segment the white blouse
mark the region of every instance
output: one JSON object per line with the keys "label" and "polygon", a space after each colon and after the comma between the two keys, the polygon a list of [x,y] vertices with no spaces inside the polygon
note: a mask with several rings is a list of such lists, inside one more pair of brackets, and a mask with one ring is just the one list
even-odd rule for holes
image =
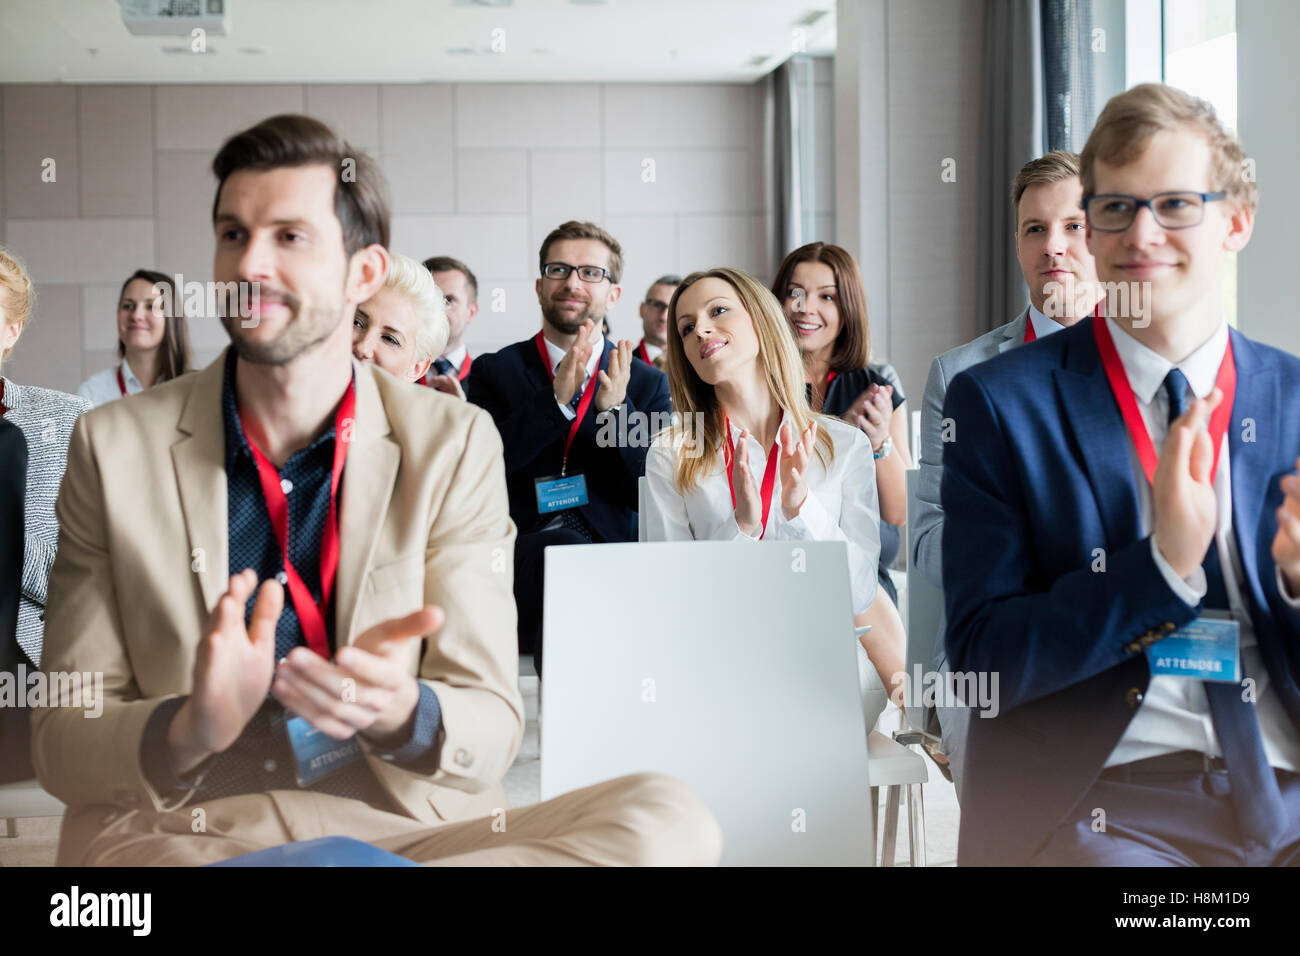
{"label": "white blouse", "polygon": [[117,380],[117,372],[121,371],[128,396],[145,390],[131,369],[127,360],[123,358],[119,365],[105,369],[93,375],[80,385],[76,394],[87,399],[96,407],[121,397],[122,393]]}
{"label": "white blouse", "polygon": [[[846,541],[854,615],[867,611],[876,594],[879,553],[879,511],[874,458],[869,440],[861,431],[837,419],[817,415],[817,428],[830,434],[835,453],[828,473],[814,451],[807,474],[808,495],[797,517],[787,522],[781,509],[781,480],[778,468],[764,541]],[[704,476],[684,498],[675,490],[676,451],[661,437],[653,442],[646,459],[647,513],[644,517],[648,541],[707,540],[758,541],[741,532],[736,522],[725,468],[720,455],[716,470]],[[754,484],[760,486],[767,463],[767,453],[751,434],[744,447]],[[739,443],[740,429],[731,424],[732,443]]]}

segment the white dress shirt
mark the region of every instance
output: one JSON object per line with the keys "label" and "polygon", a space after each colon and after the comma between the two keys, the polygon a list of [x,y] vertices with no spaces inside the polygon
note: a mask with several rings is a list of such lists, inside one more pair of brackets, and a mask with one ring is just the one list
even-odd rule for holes
{"label": "white dress shirt", "polygon": [[[879,510],[872,448],[863,432],[837,419],[817,416],[817,428],[830,434],[835,453],[828,472],[814,452],[808,467],[806,498],[794,520],[787,520],[782,512],[780,471],[778,466],[764,541],[846,541],[854,616],[867,610],[876,596],[879,549]],[[675,489],[676,452],[664,437],[655,439],[648,452],[646,468],[648,506],[645,518],[648,541],[711,540],[750,542],[760,540],[743,533],[737,525],[725,466],[719,454],[717,467],[683,497]],[[755,484],[760,490],[769,454],[752,435],[739,447],[740,429],[732,423],[731,439],[738,455],[743,451]]]}
{"label": "white dress shirt", "polygon": [[145,390],[131,369],[127,361],[124,357],[118,366],[108,368],[93,375],[80,385],[76,394],[91,401],[93,406],[98,406],[123,396],[117,380],[117,372],[121,371],[127,395],[136,394]]}
{"label": "white dress shirt", "polygon": [[[586,363],[584,376],[578,390],[579,395],[585,388],[591,376],[595,373],[603,353],[605,340],[602,334],[593,346],[591,355]],[[556,369],[566,353],[565,349],[560,348],[543,335],[549,358],[552,380]],[[557,404],[567,419],[571,421],[576,418],[576,412],[568,404],[560,403],[557,399]]]}
{"label": "white dress shirt", "polygon": [[[1269,692],[1269,675],[1261,657],[1249,613],[1241,593],[1242,567],[1232,526],[1230,443],[1225,435],[1213,484],[1219,509],[1215,538],[1232,616],[1238,624],[1242,676],[1255,680],[1256,710],[1267,757],[1271,766],[1294,771],[1300,768],[1300,744],[1276,694]],[[1107,761],[1108,767],[1182,750],[1198,751],[1213,756],[1222,756],[1202,681],[1158,674],[1152,677],[1140,709]],[[1111,319],[1106,321],[1156,451],[1160,452],[1168,430],[1168,398],[1162,383],[1174,364],[1140,343]],[[1192,393],[1199,399],[1212,393],[1229,338],[1226,321],[1194,352],[1177,365],[1187,379]],[[1185,603],[1196,605],[1207,591],[1204,570],[1198,567],[1188,579],[1181,579],[1156,548],[1153,535],[1151,545],[1155,562],[1171,588]],[[1130,451],[1137,487],[1142,534],[1152,534],[1154,516],[1152,491],[1130,437]]]}
{"label": "white dress shirt", "polygon": [[652,363],[664,350],[645,339],[642,339],[647,354]]}
{"label": "white dress shirt", "polygon": [[453,352],[445,354],[442,357],[452,365],[452,375],[459,375],[461,367],[468,354],[468,347],[463,344]]}
{"label": "white dress shirt", "polygon": [[1053,333],[1063,330],[1065,326],[1047,316],[1031,305],[1029,309],[1029,319],[1032,324],[1036,338],[1041,339]]}

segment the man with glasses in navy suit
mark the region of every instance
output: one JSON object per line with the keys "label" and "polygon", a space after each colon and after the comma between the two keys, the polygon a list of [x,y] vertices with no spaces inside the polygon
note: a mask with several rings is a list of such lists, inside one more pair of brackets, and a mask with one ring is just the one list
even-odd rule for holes
{"label": "man with glasses in navy suit", "polygon": [[[537,335],[474,361],[468,382],[468,399],[491,413],[503,440],[511,516],[519,531],[514,552],[514,590],[519,616],[518,633],[521,653],[532,652],[540,676],[544,548],[568,544],[636,541],[637,533],[638,479],[643,475],[651,431],[627,423],[667,415],[671,408],[666,375],[651,366],[633,360],[631,341],[609,342],[600,331],[603,318],[621,295],[622,250],[615,238],[594,223],[569,221],[554,229],[541,244],[536,288],[543,324]],[[644,436],[645,441],[606,441],[607,436]]]}
{"label": "man with glasses in navy suit", "polygon": [[1287,865],[1300,861],[1300,483],[1295,473],[1300,452],[1300,360],[1230,330],[1221,306],[1224,257],[1245,247],[1252,231],[1257,187],[1244,174],[1244,154],[1205,102],[1169,87],[1145,83],[1109,101],[1081,154],[1088,244],[1107,295],[1094,317],[961,373],[949,387],[943,413],[954,420],[953,440],[945,446],[942,488],[946,647],[954,670],[999,673],[999,713],[970,721],[959,852],[962,864],[1127,865]]}

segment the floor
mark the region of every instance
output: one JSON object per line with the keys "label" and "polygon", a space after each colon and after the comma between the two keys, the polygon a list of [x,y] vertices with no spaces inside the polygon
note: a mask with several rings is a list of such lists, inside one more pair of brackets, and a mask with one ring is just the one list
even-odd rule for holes
{"label": "floor", "polygon": [[[929,866],[954,866],[956,857],[958,809],[953,786],[942,778],[932,764],[928,763],[930,782],[923,787],[927,860]],[[519,679],[526,712],[525,731],[519,754],[503,782],[510,806],[524,806],[538,801],[540,787],[538,715],[538,678],[527,674]],[[18,820],[16,838],[0,838],[0,866],[46,866],[53,865],[56,853],[59,821],[56,817]],[[900,816],[896,856],[897,865],[909,865],[905,804]],[[900,726],[901,713],[891,706],[876,727],[886,733]],[[531,664],[526,661],[522,669],[531,671]],[[883,793],[880,820],[883,828]]]}

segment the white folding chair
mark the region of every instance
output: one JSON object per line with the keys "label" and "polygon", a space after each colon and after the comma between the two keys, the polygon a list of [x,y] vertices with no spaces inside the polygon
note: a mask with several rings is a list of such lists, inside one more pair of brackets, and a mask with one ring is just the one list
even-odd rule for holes
{"label": "white folding chair", "polygon": [[16,838],[16,820],[21,818],[50,817],[62,816],[66,806],[59,800],[43,790],[35,778],[29,780],[17,781],[0,785],[0,817],[4,822],[3,838]]}
{"label": "white folding chair", "polygon": [[[712,810],[724,835],[724,865],[868,865],[875,861],[868,754],[853,636],[846,547],[842,542],[676,542],[668,543],[579,545],[547,550],[543,608],[548,673],[541,728],[541,799],[626,774],[651,770],[671,774],[688,784]],[[657,599],[630,607],[617,589],[591,589],[592,580],[662,580],[668,568],[673,584]]]}

